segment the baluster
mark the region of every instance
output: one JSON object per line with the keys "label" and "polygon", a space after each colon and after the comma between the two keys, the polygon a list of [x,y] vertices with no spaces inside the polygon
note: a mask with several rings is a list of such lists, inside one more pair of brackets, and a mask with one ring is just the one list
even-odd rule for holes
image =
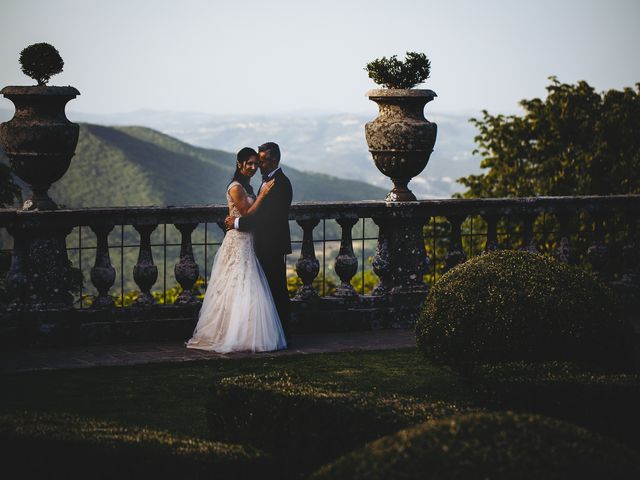
{"label": "baluster", "polygon": [[389,231],[392,227],[387,219],[379,217],[373,219],[374,223],[379,227],[378,240],[375,253],[372,262],[372,267],[375,274],[379,277],[380,281],[378,285],[372,290],[372,295],[377,296],[385,296],[390,294],[393,286],[392,281],[391,254],[391,243]]}
{"label": "baluster", "polygon": [[445,271],[449,271],[453,267],[466,261],[466,256],[462,247],[461,226],[466,217],[462,215],[454,215],[447,218],[451,225],[451,235],[449,249],[445,257]]}
{"label": "baluster", "polygon": [[483,218],[487,224],[487,235],[484,253],[488,253],[490,252],[499,250],[500,248],[497,237],[497,226],[500,216],[495,214],[487,214],[483,216]]}
{"label": "baluster", "polygon": [[111,263],[108,244],[108,235],[113,229],[115,225],[91,225],[90,227],[96,236],[97,240],[97,245],[95,261],[90,273],[91,281],[98,291],[98,295],[92,304],[92,308],[107,308],[114,307],[114,302],[109,292],[115,281],[116,273],[114,268]]}
{"label": "baluster", "polygon": [[192,289],[199,276],[199,268],[194,259],[192,247],[192,233],[197,226],[194,222],[187,224],[173,224],[181,232],[181,245],[179,261],[175,264],[174,269],[175,278],[183,289],[174,302],[176,304],[191,304],[199,302],[193,294]]}
{"label": "baluster", "polygon": [[140,238],[140,246],[138,260],[133,270],[134,279],[141,291],[134,303],[141,306],[147,306],[155,304],[155,300],[150,292],[151,287],[155,284],[158,276],[158,268],[154,265],[150,243],[150,238],[151,234],[158,225],[137,225],[133,227],[138,231]]}
{"label": "baluster", "polygon": [[559,223],[559,238],[554,253],[555,258],[559,261],[566,264],[573,263],[573,253],[570,244],[570,224],[571,214],[567,212],[561,212],[556,215]]}
{"label": "baluster", "polygon": [[534,253],[538,253],[538,250],[535,244],[535,240],[533,228],[534,224],[537,214],[533,213],[527,213],[522,215],[522,225],[523,229],[522,231],[523,245],[519,250],[528,251]]}
{"label": "baluster", "polygon": [[358,295],[350,282],[357,271],[358,265],[358,260],[353,251],[352,238],[352,228],[358,222],[358,217],[347,217],[336,220],[342,228],[341,242],[339,254],[336,258],[334,268],[341,281],[341,285],[336,290],[333,295],[337,297],[348,298],[357,298]]}
{"label": "baluster", "polygon": [[297,291],[295,298],[301,300],[310,301],[318,298],[318,294],[312,285],[313,280],[316,278],[320,270],[319,263],[315,255],[315,251],[313,239],[313,230],[319,223],[319,219],[297,219],[297,223],[303,228],[303,238],[300,257],[296,263],[296,272],[304,284]]}
{"label": "baluster", "polygon": [[609,250],[604,241],[604,214],[599,212],[593,214],[593,239],[594,243],[588,248],[587,253],[588,258],[592,266],[592,270],[595,277],[604,282],[609,282],[611,279],[609,264]]}

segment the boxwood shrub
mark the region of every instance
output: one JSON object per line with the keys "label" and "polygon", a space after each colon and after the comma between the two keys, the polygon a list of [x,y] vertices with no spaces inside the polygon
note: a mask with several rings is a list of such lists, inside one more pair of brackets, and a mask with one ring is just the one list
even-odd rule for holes
{"label": "boxwood shrub", "polygon": [[447,272],[430,291],[416,325],[417,343],[426,356],[433,361],[465,370],[482,363],[510,361],[586,360],[618,368],[630,363],[631,338],[629,326],[617,315],[612,293],[589,274],[579,269],[538,254],[522,251],[499,251],[473,258]]}
{"label": "boxwood shrub", "polygon": [[640,460],[638,453],[610,439],[603,437],[571,424],[540,416],[485,412],[459,416],[427,422],[374,441],[361,448],[318,470],[311,478],[315,480],[401,479],[405,480],[490,479],[546,480],[561,479],[623,479],[640,478]]}
{"label": "boxwood shrub", "polygon": [[563,419],[600,433],[616,438],[635,447],[640,447],[640,408],[640,374],[613,374],[589,366],[563,362],[532,363],[516,362],[514,363],[485,365],[478,368],[474,380],[479,401],[491,409],[505,409],[537,413]]}
{"label": "boxwood shrub", "polygon": [[174,435],[167,432],[121,425],[110,422],[79,417],[75,415],[21,412],[0,415],[0,470],[4,478],[91,479],[135,478],[169,479],[182,478],[257,478],[272,471],[273,461],[268,455],[254,448]]}
{"label": "boxwood shrub", "polygon": [[253,445],[274,455],[279,465],[291,477],[312,471],[320,465],[349,451],[366,442],[408,426],[428,419],[444,417],[461,411],[471,411],[471,407],[440,401],[431,402],[416,397],[353,391],[341,391],[331,385],[315,386],[284,373],[257,375],[253,374],[224,378],[213,385],[210,402],[207,407],[209,428],[213,437],[220,440]]}

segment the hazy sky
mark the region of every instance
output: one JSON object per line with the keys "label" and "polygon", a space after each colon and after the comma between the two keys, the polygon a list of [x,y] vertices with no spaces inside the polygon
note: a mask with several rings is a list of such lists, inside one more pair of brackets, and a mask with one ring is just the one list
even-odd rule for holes
{"label": "hazy sky", "polygon": [[[221,113],[276,113],[296,110],[358,112],[375,111],[375,107],[363,94],[375,86],[362,67],[373,58],[414,51],[426,52],[432,63],[432,75],[422,87],[435,90],[439,96],[428,108],[434,111],[472,113],[485,107],[493,113],[517,111],[519,99],[545,95],[548,75],[556,75],[563,82],[586,80],[600,90],[630,86],[640,81],[640,0],[383,0],[291,0],[224,0],[143,1],[139,0],[0,0],[0,86],[32,83],[19,69],[18,54],[28,44],[45,41],[57,47],[65,61],[64,72],[51,80],[50,85],[74,85],[83,95],[69,104],[69,111],[108,113],[148,109]],[[0,108],[13,108],[9,101],[1,98]]]}

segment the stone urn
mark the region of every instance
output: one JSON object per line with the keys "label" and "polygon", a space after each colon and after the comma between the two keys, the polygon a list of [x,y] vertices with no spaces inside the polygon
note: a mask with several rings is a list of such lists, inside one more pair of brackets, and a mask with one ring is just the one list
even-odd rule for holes
{"label": "stone urn", "polygon": [[367,97],[379,105],[379,116],[365,125],[365,136],[376,167],[385,175],[391,178],[394,187],[385,198],[387,202],[415,201],[416,197],[408,187],[409,181],[422,172],[428,162],[435,143],[437,132],[437,124],[427,121],[424,115],[424,106],[436,97],[436,93],[426,89],[375,89],[367,92]]}
{"label": "stone urn", "polygon": [[29,185],[33,193],[32,198],[25,201],[23,210],[50,210],[58,208],[47,192],[51,185],[62,177],[68,169],[78,141],[79,126],[69,121],[65,114],[65,104],[81,93],[73,87],[45,86],[6,86],[0,93],[13,102],[16,110],[14,116],[10,121],[0,124],[0,141],[10,161],[10,165],[14,173]]}

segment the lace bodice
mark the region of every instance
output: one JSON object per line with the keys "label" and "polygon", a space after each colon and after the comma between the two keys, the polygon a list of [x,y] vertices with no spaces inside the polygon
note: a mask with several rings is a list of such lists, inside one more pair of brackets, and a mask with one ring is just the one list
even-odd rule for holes
{"label": "lace bodice", "polygon": [[[233,202],[229,193],[229,190],[236,185],[240,186],[244,189],[240,183],[234,180],[228,187],[226,194],[227,201],[229,210],[229,215],[235,217],[242,217],[237,207]],[[256,199],[255,195],[248,194],[245,189],[245,192],[249,199],[249,203],[252,204]]]}

